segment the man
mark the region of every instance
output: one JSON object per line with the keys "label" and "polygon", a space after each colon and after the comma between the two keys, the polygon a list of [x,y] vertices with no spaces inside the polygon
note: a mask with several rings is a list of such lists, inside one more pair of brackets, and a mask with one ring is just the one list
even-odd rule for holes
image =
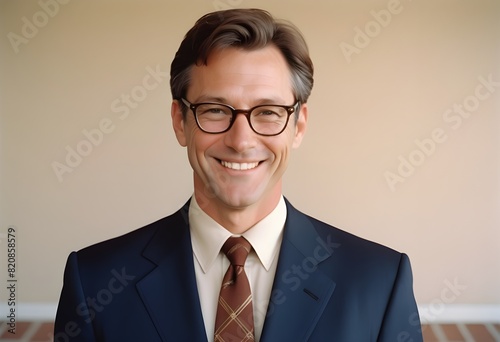
{"label": "man", "polygon": [[55,341],[421,341],[420,322],[413,294],[410,263],[406,255],[354,236],[300,213],[282,195],[282,179],[292,149],[299,147],[305,132],[309,113],[307,103],[313,84],[313,68],[305,41],[293,25],[274,20],[266,11],[249,9],[215,12],[202,17],[186,35],[171,65],[172,123],[178,142],[187,149],[188,159],[194,171],[194,194],[185,206],[174,214],[130,233],[71,254],[68,260],[55,326]]}

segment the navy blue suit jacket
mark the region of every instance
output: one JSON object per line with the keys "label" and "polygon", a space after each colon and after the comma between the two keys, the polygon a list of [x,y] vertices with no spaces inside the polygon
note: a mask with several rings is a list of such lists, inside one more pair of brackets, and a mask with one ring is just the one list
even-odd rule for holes
{"label": "navy blue suit jacket", "polygon": [[[391,249],[355,236],[321,222],[296,210],[287,202],[288,211],[278,265],[261,340],[274,342],[285,341],[422,341],[420,322],[412,288],[412,273],[408,257]],[[71,254],[68,259],[64,276],[64,283],[57,312],[54,341],[61,341],[207,341],[197,290],[188,221],[189,202],[182,209],[170,216],[120,237],[97,244]]]}

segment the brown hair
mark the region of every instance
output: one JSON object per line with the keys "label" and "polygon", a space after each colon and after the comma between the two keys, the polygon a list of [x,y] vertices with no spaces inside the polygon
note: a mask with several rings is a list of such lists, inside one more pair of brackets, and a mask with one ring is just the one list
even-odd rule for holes
{"label": "brown hair", "polygon": [[233,9],[222,11],[213,12],[202,16],[187,33],[179,48],[171,65],[170,83],[173,100],[185,97],[190,81],[191,70],[194,65],[207,64],[208,57],[212,52],[231,47],[238,47],[251,50],[262,48],[273,43],[282,53],[288,64],[291,74],[292,87],[296,100],[305,103],[310,95],[313,84],[313,65],[309,55],[308,47],[300,31],[291,23],[274,19],[267,11],[256,9]]}

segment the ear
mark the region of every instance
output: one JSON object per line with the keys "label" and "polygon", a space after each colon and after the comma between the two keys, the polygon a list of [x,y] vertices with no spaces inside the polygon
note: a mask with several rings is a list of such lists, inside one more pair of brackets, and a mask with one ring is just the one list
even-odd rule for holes
{"label": "ear", "polygon": [[307,104],[302,104],[299,110],[300,110],[299,115],[295,124],[295,133],[292,146],[294,148],[298,148],[301,144],[303,138],[307,127],[308,113],[308,108]]}
{"label": "ear", "polygon": [[180,145],[184,147],[187,145],[185,131],[184,121],[184,117],[182,112],[181,105],[177,100],[173,100],[171,107],[171,115],[173,128],[177,139]]}

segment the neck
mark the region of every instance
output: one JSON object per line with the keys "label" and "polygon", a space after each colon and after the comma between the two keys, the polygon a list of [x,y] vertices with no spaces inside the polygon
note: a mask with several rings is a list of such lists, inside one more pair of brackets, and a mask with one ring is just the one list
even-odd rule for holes
{"label": "neck", "polygon": [[209,198],[200,193],[195,190],[195,194],[196,200],[201,209],[224,228],[233,234],[242,234],[259,222],[272,212],[278,204],[281,197],[281,191],[277,191],[277,192],[256,203],[247,206],[237,207],[230,206],[216,198]]}

